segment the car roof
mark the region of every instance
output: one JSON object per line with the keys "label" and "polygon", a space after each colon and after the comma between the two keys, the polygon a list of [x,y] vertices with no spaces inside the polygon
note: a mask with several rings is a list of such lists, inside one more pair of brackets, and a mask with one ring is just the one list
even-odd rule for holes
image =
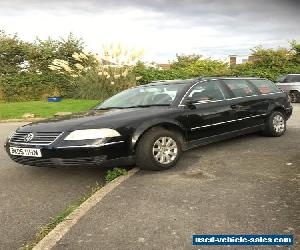
{"label": "car roof", "polygon": [[196,78],[192,79],[183,79],[169,80],[165,80],[153,81],[146,85],[154,85],[169,84],[185,84],[183,83],[187,84],[195,81],[196,80],[198,79]]}
{"label": "car roof", "polygon": [[233,80],[241,79],[252,80],[265,79],[267,78],[255,77],[249,77],[233,76],[222,76],[218,77],[203,77],[202,79],[206,80],[207,78],[207,80],[216,79],[222,79],[220,80],[226,79],[224,80],[228,79]]}
{"label": "car roof", "polygon": [[145,85],[151,86],[165,84],[186,84],[201,80],[218,80],[216,79],[225,80],[235,80],[239,79],[254,80],[260,80],[265,79],[267,78],[253,77],[249,77],[231,76],[226,76],[222,77],[222,76],[215,77],[211,76],[212,77],[201,77],[190,79],[185,79],[167,80],[163,80],[153,81]]}

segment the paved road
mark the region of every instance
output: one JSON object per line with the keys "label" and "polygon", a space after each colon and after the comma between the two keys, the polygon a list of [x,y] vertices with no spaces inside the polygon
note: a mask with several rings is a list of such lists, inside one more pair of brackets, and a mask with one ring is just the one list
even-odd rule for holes
{"label": "paved road", "polygon": [[[297,105],[293,117],[289,122],[289,127],[285,136],[278,138],[269,138],[254,134],[206,146],[186,153],[176,168],[162,172],[151,172],[141,171],[110,193],[96,206],[89,211],[65,236],[56,246],[55,250],[76,249],[118,249],[122,250],[145,249],[200,249],[191,245],[191,237],[193,233],[204,234],[250,234],[254,233],[263,234],[294,234],[297,242],[293,249],[300,249],[299,241],[300,233],[300,196],[299,192],[300,176],[300,105]],[[209,250],[224,249],[219,247],[200,248]],[[253,249],[275,249],[258,247]],[[230,249],[241,249],[232,246]]]}
{"label": "paved road", "polygon": [[100,169],[70,169],[42,168],[22,166],[12,162],[5,153],[3,148],[4,138],[12,131],[22,124],[20,123],[0,123],[0,250],[16,249],[33,238],[40,226],[46,224],[50,218],[63,209],[69,204],[79,198],[93,186],[95,185],[96,181],[101,184],[103,181],[104,171]]}

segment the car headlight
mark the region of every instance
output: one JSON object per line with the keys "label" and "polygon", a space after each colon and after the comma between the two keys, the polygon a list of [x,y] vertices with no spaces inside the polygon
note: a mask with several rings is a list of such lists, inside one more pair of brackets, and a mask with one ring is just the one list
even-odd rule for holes
{"label": "car headlight", "polygon": [[111,129],[107,128],[104,128],[100,129],[90,129],[80,130],[76,130],[70,133],[64,140],[80,140],[95,139],[108,138],[120,136],[120,134],[118,131]]}

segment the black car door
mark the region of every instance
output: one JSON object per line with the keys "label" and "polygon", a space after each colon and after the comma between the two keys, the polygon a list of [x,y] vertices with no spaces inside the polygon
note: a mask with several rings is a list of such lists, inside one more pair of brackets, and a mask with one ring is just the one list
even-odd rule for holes
{"label": "black car door", "polygon": [[197,100],[197,102],[190,105],[184,107],[186,111],[188,122],[188,133],[189,141],[203,140],[223,134],[235,130],[231,123],[235,116],[235,112],[230,105],[230,101],[226,100],[231,96],[224,86],[217,80],[209,80],[207,81],[201,82],[194,86],[187,94],[183,102],[183,103],[189,99]]}
{"label": "black car door", "polygon": [[231,107],[235,112],[236,116],[235,118],[236,120],[235,125],[236,129],[240,130],[253,127],[258,126],[264,123],[265,117],[268,107],[268,100],[262,96],[259,92],[258,88],[254,85],[247,79],[224,79],[223,81],[226,85],[232,92],[234,97],[231,101]]}

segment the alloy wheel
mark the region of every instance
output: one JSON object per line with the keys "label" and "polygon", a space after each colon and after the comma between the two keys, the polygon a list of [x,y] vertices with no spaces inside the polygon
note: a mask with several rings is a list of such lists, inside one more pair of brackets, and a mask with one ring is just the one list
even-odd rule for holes
{"label": "alloy wheel", "polygon": [[284,117],[280,115],[276,115],[275,117],[274,115],[273,122],[273,126],[276,133],[282,133],[285,129],[285,124]]}
{"label": "alloy wheel", "polygon": [[176,158],[178,153],[178,147],[176,141],[170,137],[159,137],[154,143],[152,151],[155,160],[162,164],[169,164],[173,162]]}

